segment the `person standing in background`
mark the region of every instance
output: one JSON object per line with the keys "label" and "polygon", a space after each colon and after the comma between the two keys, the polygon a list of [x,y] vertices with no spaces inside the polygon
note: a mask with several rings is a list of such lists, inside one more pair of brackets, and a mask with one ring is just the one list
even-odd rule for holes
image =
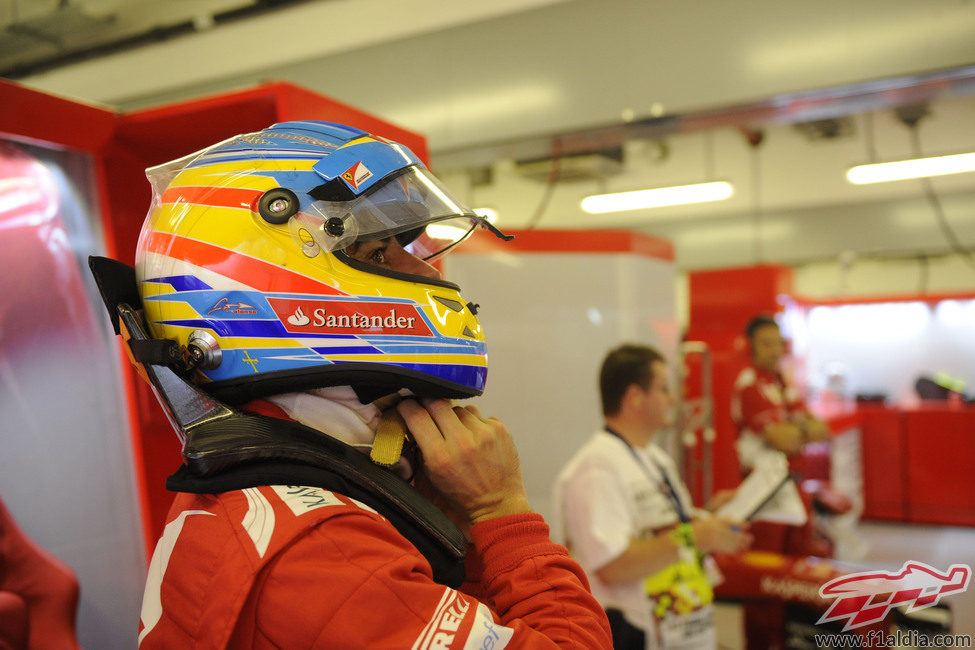
{"label": "person standing in background", "polygon": [[745,331],[750,347],[750,365],[742,370],[735,382],[732,400],[732,417],[739,431],[739,437],[736,446],[741,466],[746,470],[753,466],[757,457],[763,450],[772,449],[780,451],[788,456],[798,455],[805,444],[827,440],[830,434],[825,423],[812,415],[796,388],[781,371],[780,366],[785,350],[785,343],[777,323],[770,316],[758,315],[749,322]]}
{"label": "person standing in background", "polygon": [[666,360],[658,351],[648,346],[625,344],[609,351],[602,364],[599,379],[605,426],[595,432],[558,475],[555,487],[555,499],[566,544],[589,575],[593,593],[609,615],[615,648],[715,648],[717,640],[712,619],[712,591],[704,560],[710,552],[740,552],[749,546],[751,538],[741,525],[695,509],[672,459],[653,440],[671,421],[675,397],[669,386]]}

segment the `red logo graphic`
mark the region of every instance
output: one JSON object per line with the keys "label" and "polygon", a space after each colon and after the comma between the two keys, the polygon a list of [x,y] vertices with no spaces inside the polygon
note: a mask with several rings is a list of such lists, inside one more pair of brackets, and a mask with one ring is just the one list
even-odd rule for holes
{"label": "red logo graphic", "polygon": [[371,334],[434,336],[414,304],[337,300],[312,300],[268,298],[268,302],[284,327],[289,333]]}
{"label": "red logo graphic", "polygon": [[356,163],[342,174],[341,176],[354,190],[358,190],[360,184],[372,176],[372,173],[361,161]]}
{"label": "red logo graphic", "polygon": [[938,603],[943,596],[963,592],[967,589],[972,570],[968,565],[952,564],[945,574],[924,563],[912,561],[905,563],[899,572],[874,571],[851,574],[830,580],[819,589],[820,597],[837,599],[816,623],[848,619],[842,631],[849,630],[883,620],[891,608],[909,603],[908,612],[926,608]]}

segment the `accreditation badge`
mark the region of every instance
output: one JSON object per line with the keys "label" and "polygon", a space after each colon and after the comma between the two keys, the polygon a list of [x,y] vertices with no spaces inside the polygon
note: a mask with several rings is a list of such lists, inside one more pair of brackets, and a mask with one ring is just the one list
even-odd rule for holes
{"label": "accreditation badge", "polygon": [[713,622],[713,591],[701,557],[695,545],[691,526],[683,522],[670,533],[678,543],[679,561],[646,578],[644,582],[645,593],[650,600],[655,627],[659,643],[666,648],[690,648],[715,647],[715,634]]}

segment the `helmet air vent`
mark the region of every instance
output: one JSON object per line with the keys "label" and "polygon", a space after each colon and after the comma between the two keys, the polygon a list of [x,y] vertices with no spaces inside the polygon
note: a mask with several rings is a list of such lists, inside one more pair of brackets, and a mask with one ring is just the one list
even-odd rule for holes
{"label": "helmet air vent", "polygon": [[290,190],[283,188],[275,188],[264,193],[258,201],[258,212],[265,221],[278,225],[286,223],[293,215],[297,213],[300,206],[297,196]]}
{"label": "helmet air vent", "polygon": [[438,296],[432,296],[436,301],[445,306],[453,311],[457,312],[461,312],[465,306],[460,302],[454,300]]}

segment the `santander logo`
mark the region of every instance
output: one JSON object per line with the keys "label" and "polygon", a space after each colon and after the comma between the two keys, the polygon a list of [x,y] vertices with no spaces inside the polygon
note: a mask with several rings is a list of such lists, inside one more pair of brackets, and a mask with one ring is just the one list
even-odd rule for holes
{"label": "santander logo", "polygon": [[302,310],[299,305],[294,314],[288,316],[287,321],[290,324],[299,327],[307,325],[310,323],[310,319]]}
{"label": "santander logo", "polygon": [[287,331],[296,334],[383,334],[433,337],[433,333],[414,304],[363,301],[359,300],[329,300],[268,298],[269,304]]}

